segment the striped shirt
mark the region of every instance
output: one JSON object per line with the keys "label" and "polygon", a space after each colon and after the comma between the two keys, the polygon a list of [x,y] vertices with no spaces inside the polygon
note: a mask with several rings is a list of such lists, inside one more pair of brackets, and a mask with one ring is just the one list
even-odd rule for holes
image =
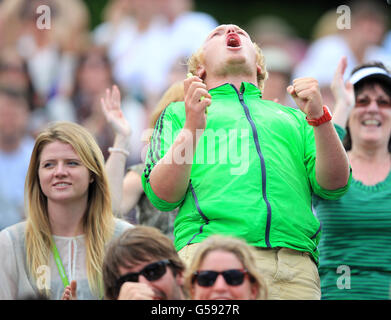
{"label": "striped shirt", "polygon": [[[385,180],[373,186],[367,186],[358,181],[353,179],[348,192],[341,198],[337,200],[324,200],[314,195],[313,204],[318,218],[322,225],[322,234],[319,246],[320,255],[319,264],[319,272],[321,281],[322,299],[390,299],[391,281],[391,172]],[[345,131],[340,127],[335,126],[341,138],[345,135]]]}

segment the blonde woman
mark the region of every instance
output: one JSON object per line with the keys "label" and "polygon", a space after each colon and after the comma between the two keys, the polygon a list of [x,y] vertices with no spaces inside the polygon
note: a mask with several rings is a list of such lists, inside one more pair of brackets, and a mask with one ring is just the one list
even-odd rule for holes
{"label": "blonde woman", "polygon": [[17,224],[3,230],[0,234],[0,299],[19,299],[44,296],[50,299],[99,299],[103,297],[102,266],[105,246],[107,242],[132,225],[114,218],[111,209],[110,193],[104,167],[103,155],[91,134],[85,129],[77,124],[66,122],[59,122],[51,125],[37,136],[26,178],[25,191],[27,221]]}
{"label": "blonde woman", "polygon": [[214,235],[202,242],[197,249],[190,264],[186,272],[184,282],[185,287],[191,299],[196,300],[267,300],[267,288],[265,280],[256,267],[254,249],[238,238]]}

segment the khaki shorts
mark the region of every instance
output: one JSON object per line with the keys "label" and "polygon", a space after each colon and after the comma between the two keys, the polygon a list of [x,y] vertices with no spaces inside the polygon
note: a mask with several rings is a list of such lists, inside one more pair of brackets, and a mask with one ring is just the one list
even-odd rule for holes
{"label": "khaki shorts", "polygon": [[187,268],[190,264],[197,248],[199,247],[200,243],[197,243],[193,244],[187,245],[181,249],[178,253],[179,256],[184,263],[186,267]]}
{"label": "khaki shorts", "polygon": [[[321,296],[320,284],[320,280],[317,267],[308,252],[303,252],[287,248],[277,248],[273,249],[257,248],[256,253],[256,263],[258,268],[268,284],[268,296],[270,300],[319,300]],[[195,251],[200,244],[195,244],[187,245],[178,252],[179,255],[187,267],[190,264]]]}
{"label": "khaki shorts", "polygon": [[268,295],[270,300],[319,300],[321,296],[320,280],[317,267],[315,263],[312,259],[309,253],[286,248],[267,249],[257,248],[256,264],[258,268],[264,276],[268,285]]}

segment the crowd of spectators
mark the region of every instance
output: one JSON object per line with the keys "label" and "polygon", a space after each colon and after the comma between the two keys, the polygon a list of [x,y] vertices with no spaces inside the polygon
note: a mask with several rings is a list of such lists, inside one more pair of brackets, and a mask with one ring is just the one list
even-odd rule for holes
{"label": "crowd of spectators", "polygon": [[[171,299],[182,299],[187,297],[203,299],[217,294],[209,288],[236,280],[241,288],[247,285],[245,293],[226,289],[225,294],[244,299],[267,299],[268,293],[263,278],[252,266],[252,251],[237,239],[211,238],[200,251],[188,273],[171,247],[176,211],[168,213],[158,211],[146,198],[141,183],[148,140],[161,112],[170,102],[183,100],[183,82],[187,73],[187,60],[202,44],[208,34],[221,23],[209,14],[195,11],[193,0],[109,0],[102,14],[103,22],[90,31],[90,18],[88,8],[82,0],[1,0],[0,8],[0,230],[26,220],[25,180],[36,136],[52,121],[70,121],[85,127],[95,138],[104,158],[110,186],[118,185],[113,177],[124,178],[123,190],[111,190],[114,214],[135,225],[142,224],[158,228],[163,234],[154,229],[130,228],[110,246],[111,252],[104,264],[103,279],[108,284],[105,293],[107,299],[137,299],[163,297]],[[351,2],[351,27],[346,29],[338,28],[336,8],[326,12],[313,27],[311,40],[299,36],[293,26],[278,16],[260,15],[248,22],[246,27],[252,39],[262,48],[268,75],[261,98],[294,108],[298,108],[286,90],[293,79],[310,76],[318,80],[324,101],[333,112],[338,98],[331,88],[335,80],[335,71],[342,57],[346,57],[339,81],[347,80],[356,66],[373,61],[383,62],[384,70],[391,70],[391,35],[383,2],[361,0]],[[102,99],[115,84],[121,93],[118,101],[130,131],[124,134],[109,122],[102,105]],[[153,280],[153,272],[148,273],[148,266],[161,272],[163,287],[151,290],[140,282],[140,287],[131,284],[121,288],[126,276]],[[120,167],[110,167],[110,148],[122,138],[129,151]],[[36,23],[41,14],[36,10],[43,5],[50,7],[50,27],[46,29]],[[134,259],[140,253],[132,253],[131,248],[137,240],[145,245],[145,259]],[[206,258],[216,254],[215,261],[230,260],[234,265],[221,270]],[[148,245],[155,246],[164,245],[163,253],[151,254]],[[74,299],[76,289],[69,287],[63,299]],[[172,287],[166,288],[163,282],[168,277],[173,278]],[[155,239],[157,243],[148,244],[145,234]],[[327,216],[322,210],[320,218],[327,220]],[[57,290],[56,298],[61,297],[61,290]],[[377,298],[374,292],[370,298]]]}

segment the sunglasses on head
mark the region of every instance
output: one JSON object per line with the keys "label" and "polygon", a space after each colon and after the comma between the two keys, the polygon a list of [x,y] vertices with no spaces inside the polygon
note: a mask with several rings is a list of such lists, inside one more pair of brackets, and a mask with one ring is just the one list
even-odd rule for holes
{"label": "sunglasses on head", "polygon": [[193,274],[192,283],[196,281],[199,286],[205,287],[209,287],[213,286],[219,274],[223,274],[222,275],[226,283],[231,286],[237,286],[242,284],[246,275],[249,274],[247,269],[232,269],[231,270],[227,270],[219,272],[210,270],[198,271]]}
{"label": "sunglasses on head", "polygon": [[117,285],[119,289],[121,287],[123,283],[128,282],[138,282],[140,274],[141,275],[142,275],[149,281],[154,281],[158,280],[165,274],[167,270],[166,266],[172,263],[167,259],[164,260],[158,261],[147,265],[143,269],[138,272],[134,272],[128,273],[122,276],[117,280]]}

